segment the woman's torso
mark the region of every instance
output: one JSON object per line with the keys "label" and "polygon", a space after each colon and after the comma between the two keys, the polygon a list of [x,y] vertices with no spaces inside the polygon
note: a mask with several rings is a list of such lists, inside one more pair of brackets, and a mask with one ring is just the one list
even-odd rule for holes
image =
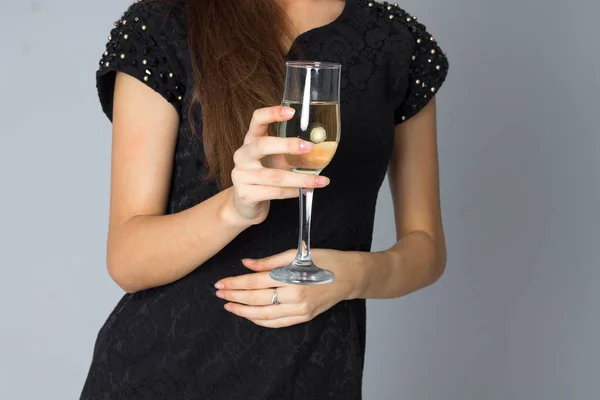
{"label": "woman's torso", "polygon": [[[307,323],[276,330],[263,328],[223,310],[222,301],[215,296],[214,283],[225,277],[250,272],[239,262],[243,258],[261,258],[293,248],[297,245],[298,225],[298,200],[272,201],[270,213],[265,222],[247,229],[216,255],[187,276],[172,284],[124,296],[99,332],[91,368],[83,393],[82,399],[360,399],[365,343],[365,300],[344,301]],[[358,0],[348,0],[343,13],[332,23],[299,35],[287,58],[337,62],[342,64],[341,114],[342,134],[336,156],[323,173],[332,180],[329,186],[316,192],[313,206],[312,247],[344,250],[370,251],[376,202],[393,149],[395,125],[400,113],[411,112],[402,105],[410,90],[409,69],[415,49],[415,35],[402,10]],[[193,84],[190,54],[186,42],[187,18],[185,4],[175,5],[165,18],[165,8],[151,1],[134,4],[113,31],[99,73],[100,97],[106,112],[105,72],[119,62],[118,49],[131,50],[122,35],[138,35],[142,42],[132,57],[138,66],[145,60],[144,67],[130,70],[142,80],[149,69],[152,77],[174,74],[176,81],[158,81],[159,91],[167,86],[182,117],[175,154],[168,213],[176,213],[198,204],[218,192],[216,184],[203,179],[205,170],[201,139],[192,133],[188,123],[191,118],[201,134],[201,115],[187,115],[186,111]]]}

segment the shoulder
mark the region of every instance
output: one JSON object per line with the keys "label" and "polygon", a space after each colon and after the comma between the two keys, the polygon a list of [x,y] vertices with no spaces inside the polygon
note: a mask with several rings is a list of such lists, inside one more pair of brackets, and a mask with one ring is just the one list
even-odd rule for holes
{"label": "shoulder", "polygon": [[176,27],[183,28],[187,23],[187,1],[183,0],[137,0],[128,7],[123,14],[123,18],[129,17],[135,21],[136,18],[143,19],[147,22],[152,24],[156,30],[164,30],[165,27],[171,28]]}
{"label": "shoulder", "polygon": [[187,8],[187,0],[136,0],[128,6],[123,13],[123,17],[127,16],[132,17],[137,17],[155,20],[157,19],[172,20],[176,20],[182,17]]}
{"label": "shoulder", "polygon": [[113,41],[124,38],[131,39],[139,38],[142,33],[146,37],[151,37],[158,41],[160,39],[168,41],[175,39],[185,38],[187,21],[187,1],[175,0],[138,0],[128,6],[118,19],[114,22],[109,39]]}
{"label": "shoulder", "polygon": [[390,4],[392,3],[367,0],[355,0],[360,8],[362,8],[364,13],[369,15],[366,18],[370,20],[371,24],[381,27],[385,27],[390,35],[401,35],[412,41],[413,44],[423,44],[424,40],[434,41],[433,37],[429,32],[427,27],[417,17],[398,5],[398,3]]}
{"label": "shoulder", "polygon": [[112,112],[112,99],[116,72],[122,72],[132,76],[143,82],[162,95],[169,102],[174,105],[181,115],[182,109],[182,102],[186,95],[186,87],[188,82],[189,58],[187,50],[187,36],[186,32],[187,14],[186,2],[177,0],[139,0],[129,6],[114,23],[109,35],[105,50],[101,57],[97,74],[97,86],[101,103],[106,114],[111,118]]}
{"label": "shoulder", "polygon": [[160,48],[169,53],[176,54],[179,47],[186,47],[186,39],[187,11],[186,2],[174,0],[139,0],[129,6],[114,23],[109,35],[105,53],[100,63],[101,67],[117,61],[119,57],[124,58],[130,53],[134,55],[147,52],[149,48]]}
{"label": "shoulder", "polygon": [[395,3],[366,0],[345,0],[353,2],[354,7],[353,20],[352,24],[366,46],[377,51],[381,51],[405,63],[409,63],[411,59],[427,53],[432,56],[430,62],[436,62],[438,58],[445,58],[445,53],[440,47],[431,30],[417,17]]}
{"label": "shoulder", "polygon": [[421,20],[398,5],[385,2],[378,2],[366,0],[355,0],[365,11],[372,32],[377,32],[376,39],[381,48],[391,55],[388,74],[396,111],[396,122],[401,123],[416,114],[435,96],[446,79],[449,68],[449,64],[446,54],[430,30]]}

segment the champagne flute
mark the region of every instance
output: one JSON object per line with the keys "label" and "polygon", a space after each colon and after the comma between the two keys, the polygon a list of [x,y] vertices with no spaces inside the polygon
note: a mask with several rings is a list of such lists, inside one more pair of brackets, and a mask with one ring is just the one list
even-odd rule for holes
{"label": "champagne flute", "polygon": [[[315,144],[311,152],[299,155],[284,154],[286,161],[294,172],[318,175],[330,162],[336,151],[340,137],[340,94],[341,64],[326,62],[288,61],[286,65],[285,87],[282,105],[294,108],[296,112],[291,120],[279,123],[277,129],[279,137],[299,137]],[[312,285],[334,282],[334,274],[330,271],[319,268],[313,262],[310,250],[310,235],[313,189],[300,188],[299,193],[300,217],[300,227],[297,253],[293,262],[289,265],[276,268],[270,271],[270,277],[277,281],[290,284]]]}

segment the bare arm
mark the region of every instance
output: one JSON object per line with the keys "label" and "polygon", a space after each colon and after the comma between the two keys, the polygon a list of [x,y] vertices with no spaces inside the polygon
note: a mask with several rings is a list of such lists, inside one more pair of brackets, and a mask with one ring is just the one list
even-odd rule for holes
{"label": "bare arm", "polygon": [[260,159],[267,155],[289,152],[307,152],[306,148],[300,148],[300,141],[265,137],[268,123],[290,118],[281,114],[281,107],[260,110],[255,115],[244,146],[238,150],[235,185],[191,208],[177,214],[165,215],[167,205],[179,119],[177,112],[166,100],[142,83],[126,74],[118,73],[114,93],[112,165],[109,230],[107,249],[107,266],[110,275],[125,291],[133,292],[173,282],[185,276],[218,252],[246,228],[265,219],[268,211],[268,200],[295,197],[299,186],[320,187],[315,177],[308,177],[288,171],[278,171],[261,166]]}
{"label": "bare arm", "polygon": [[[124,290],[131,292],[171,282],[184,276],[215,254],[244,229],[244,225],[225,218],[224,213],[227,202],[227,192],[223,192],[203,203],[178,214],[165,215],[172,171],[172,163],[178,129],[179,118],[174,108],[159,95],[130,76],[119,73],[116,80],[114,99],[110,213],[107,252],[107,264],[110,275]],[[217,234],[208,234],[212,229]]]}
{"label": "bare arm", "polygon": [[402,296],[434,283],[443,273],[446,262],[446,249],[441,216],[440,203],[435,100],[433,100],[414,117],[396,127],[395,146],[388,173],[394,206],[397,237],[397,243],[387,251],[372,253],[354,253],[358,258],[354,272],[361,276],[354,281],[360,282],[353,297],[364,298],[390,298]]}

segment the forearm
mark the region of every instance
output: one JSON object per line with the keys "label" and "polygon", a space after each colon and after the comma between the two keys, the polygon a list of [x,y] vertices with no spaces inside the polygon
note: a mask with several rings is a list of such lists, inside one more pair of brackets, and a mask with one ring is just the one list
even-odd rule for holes
{"label": "forearm", "polygon": [[126,291],[133,292],[170,283],[184,277],[223,248],[249,225],[237,219],[234,215],[231,204],[231,189],[226,189],[218,194],[182,212],[168,215],[144,215],[132,217],[118,226],[110,230],[107,251],[107,265],[111,277]]}
{"label": "forearm", "polygon": [[401,238],[391,249],[380,252],[366,252],[356,253],[357,261],[351,269],[355,284],[352,298],[393,298],[400,297],[430,285],[439,279],[445,267],[446,259],[445,247],[443,241],[437,241],[430,235],[424,232],[413,232]]}

